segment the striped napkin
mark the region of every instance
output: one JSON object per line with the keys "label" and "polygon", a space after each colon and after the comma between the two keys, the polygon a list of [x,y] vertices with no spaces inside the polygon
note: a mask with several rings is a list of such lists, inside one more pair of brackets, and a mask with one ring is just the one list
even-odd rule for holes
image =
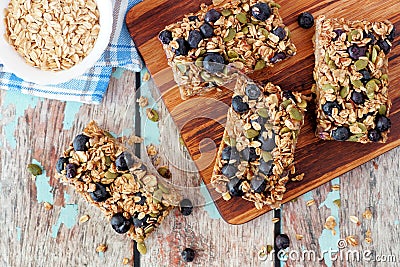
{"label": "striped napkin", "polygon": [[141,70],[142,66],[142,62],[124,22],[126,13],[135,5],[142,1],[140,0],[113,0],[113,9],[114,23],[109,45],[101,57],[90,70],[81,76],[70,81],[55,85],[39,85],[24,81],[6,70],[2,64],[0,64],[0,89],[20,91],[25,94],[54,99],[97,104],[100,103],[106,91],[111,75],[113,67],[121,67],[128,70],[137,72]]}

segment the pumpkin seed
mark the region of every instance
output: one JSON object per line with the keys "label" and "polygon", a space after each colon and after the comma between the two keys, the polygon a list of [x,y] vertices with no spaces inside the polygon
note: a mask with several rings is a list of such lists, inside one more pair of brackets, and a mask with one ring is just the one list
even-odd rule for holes
{"label": "pumpkin seed", "polygon": [[198,57],[195,62],[195,65],[199,67],[202,67],[203,66],[203,62],[204,58],[202,57]]}
{"label": "pumpkin seed", "polygon": [[386,115],[387,107],[384,105],[380,105],[378,112],[380,115]]}
{"label": "pumpkin seed", "polygon": [[282,7],[277,3],[273,2],[271,2],[270,5],[271,9],[273,7],[279,8],[278,9]]}
{"label": "pumpkin seed", "polygon": [[237,52],[233,50],[230,50],[227,52],[228,58],[233,59],[238,58],[238,54]]}
{"label": "pumpkin seed", "polygon": [[360,59],[355,62],[355,66],[357,71],[361,70],[367,67],[368,65],[368,61],[363,59]]}
{"label": "pumpkin seed", "polygon": [[302,99],[300,103],[298,103],[298,107],[305,109],[307,106],[307,101],[303,99]]}
{"label": "pumpkin seed", "polygon": [[364,134],[367,130],[367,128],[366,127],[362,122],[361,124],[359,121],[358,126],[362,131]]}
{"label": "pumpkin seed", "polygon": [[246,138],[250,139],[258,136],[259,134],[259,132],[253,129],[249,129],[245,132],[244,136],[245,134]]}
{"label": "pumpkin seed", "polygon": [[213,82],[214,82],[218,85],[222,85],[224,82],[223,78],[217,76],[213,76],[212,78]]}
{"label": "pumpkin seed", "polygon": [[259,32],[267,38],[269,34],[269,31],[264,28],[260,28],[259,31]]}
{"label": "pumpkin seed", "polygon": [[227,36],[223,38],[224,43],[225,42],[229,42],[233,40],[236,35],[236,30],[234,28],[230,28],[229,27]]}
{"label": "pumpkin seed", "polygon": [[159,174],[163,177],[167,179],[169,179],[173,176],[172,175],[170,171],[166,166],[161,166],[163,167],[159,167],[157,170]]}
{"label": "pumpkin seed", "polygon": [[330,57],[328,52],[325,52],[325,55],[324,60],[327,65],[330,60]]}
{"label": "pumpkin seed", "polygon": [[140,253],[141,254],[143,255],[147,253],[147,249],[144,243],[137,243],[137,249]]}
{"label": "pumpkin seed", "polygon": [[183,74],[185,74],[187,70],[186,66],[185,64],[177,63],[176,65],[179,71]]}
{"label": "pumpkin seed", "polygon": [[343,99],[347,97],[349,93],[349,86],[344,86],[340,91],[340,95]]}
{"label": "pumpkin seed", "polygon": [[374,46],[372,50],[371,61],[375,64],[377,58],[378,52],[375,48]]}
{"label": "pumpkin seed", "polygon": [[211,82],[212,81],[212,77],[209,73],[205,71],[201,71],[200,75],[203,80],[207,82]]}
{"label": "pumpkin seed", "polygon": [[288,127],[283,127],[279,132],[280,135],[283,134],[287,133],[291,131]]}
{"label": "pumpkin seed", "polygon": [[162,199],[163,193],[161,189],[156,190],[153,194],[153,203],[156,202],[154,203],[159,203]]}
{"label": "pumpkin seed", "polygon": [[249,30],[247,26],[243,27],[241,31],[246,35],[247,33],[248,35]]}
{"label": "pumpkin seed", "polygon": [[148,234],[154,231],[155,227],[154,229],[154,226],[150,225],[152,226],[147,227],[144,232],[146,233],[144,234]]}
{"label": "pumpkin seed", "polygon": [[162,183],[159,182],[158,185],[159,188],[163,193],[168,194],[170,193],[169,189]]}
{"label": "pumpkin seed", "polygon": [[341,200],[339,199],[337,199],[332,202],[339,208],[341,207]]}
{"label": "pumpkin seed", "polygon": [[227,145],[232,147],[236,146],[236,140],[233,138],[228,137],[230,136],[226,136],[224,139],[224,141]]}
{"label": "pumpkin seed", "polygon": [[285,109],[286,109],[288,105],[292,103],[293,102],[289,99],[286,100],[281,103],[281,106]]}
{"label": "pumpkin seed", "polygon": [[355,81],[351,81],[352,85],[356,88],[360,88],[364,85],[363,84],[360,80],[353,80]]}
{"label": "pumpkin seed", "polygon": [[388,81],[388,75],[387,74],[383,74],[380,79],[384,81]]}
{"label": "pumpkin seed", "polygon": [[332,60],[331,59],[328,63],[329,68],[332,70],[338,69],[337,68],[335,62]]}
{"label": "pumpkin seed", "polygon": [[154,122],[158,122],[159,120],[159,115],[157,111],[153,109],[147,108],[146,110],[147,116],[150,120]]}
{"label": "pumpkin seed", "polygon": [[105,174],[104,173],[105,178],[110,179],[115,179],[118,175],[117,173],[113,173],[108,170]]}
{"label": "pumpkin seed", "polygon": [[365,134],[356,134],[351,136],[346,140],[352,142],[356,142]]}
{"label": "pumpkin seed", "polygon": [[372,80],[370,80],[366,85],[366,93],[368,98],[370,99],[374,99],[375,93],[375,91],[379,89],[376,83]]}
{"label": "pumpkin seed", "polygon": [[258,60],[256,63],[255,67],[254,68],[255,71],[263,69],[265,66],[265,61],[263,60]]}
{"label": "pumpkin seed", "polygon": [[273,160],[273,158],[271,152],[263,151],[262,152],[262,157],[265,162],[267,162],[271,160]]}
{"label": "pumpkin seed", "polygon": [[268,110],[265,108],[261,108],[257,110],[257,114],[260,116],[264,118],[268,118]]}
{"label": "pumpkin seed", "polygon": [[322,86],[322,90],[326,91],[327,90],[331,90],[329,89],[335,90],[335,86],[334,88],[331,84],[325,84],[323,85]]}
{"label": "pumpkin seed", "polygon": [[243,23],[247,23],[247,17],[246,13],[240,12],[242,13],[237,14],[236,17],[239,22]]}
{"label": "pumpkin seed", "polygon": [[111,160],[110,156],[105,156],[105,164],[106,166],[110,166],[111,164]]}
{"label": "pumpkin seed", "polygon": [[347,40],[350,42],[351,42],[357,38],[359,34],[359,31],[358,30],[355,30],[351,31],[349,34],[348,32],[348,36]]}
{"label": "pumpkin seed", "polygon": [[292,119],[300,121],[303,119],[303,116],[300,111],[296,108],[293,107],[289,109],[289,114]]}
{"label": "pumpkin seed", "polygon": [[207,51],[208,50],[202,49],[199,54],[199,57],[204,55]]}
{"label": "pumpkin seed", "polygon": [[36,164],[28,164],[27,167],[27,169],[32,175],[37,176],[42,174],[42,170],[41,167]]}
{"label": "pumpkin seed", "polygon": [[225,9],[221,11],[221,14],[226,17],[227,16],[231,15],[232,13],[233,12],[229,9]]}

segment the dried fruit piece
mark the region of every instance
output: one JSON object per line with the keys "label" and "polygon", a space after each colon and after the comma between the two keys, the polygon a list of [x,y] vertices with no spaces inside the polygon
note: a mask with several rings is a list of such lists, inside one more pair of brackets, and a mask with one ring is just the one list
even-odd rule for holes
{"label": "dried fruit piece", "polygon": [[147,108],[146,111],[147,116],[150,120],[154,122],[158,122],[159,120],[159,115],[157,111],[153,109],[149,108]]}

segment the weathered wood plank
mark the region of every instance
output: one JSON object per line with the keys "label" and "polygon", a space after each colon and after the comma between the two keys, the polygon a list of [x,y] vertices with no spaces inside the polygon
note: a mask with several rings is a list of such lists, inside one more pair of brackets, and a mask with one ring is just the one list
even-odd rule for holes
{"label": "weathered wood plank", "polygon": [[[18,95],[11,92],[0,91],[0,144],[1,148],[0,153],[0,200],[1,204],[0,215],[0,266],[116,266],[121,264],[124,257],[131,258],[133,249],[130,239],[115,234],[100,211],[90,206],[69,188],[60,184],[54,177],[55,164],[60,154],[76,134],[80,132],[88,120],[95,119],[104,127],[118,134],[125,125],[133,124],[133,118],[125,118],[125,104],[129,98],[133,97],[135,85],[135,73],[125,72],[120,79],[112,78],[105,98],[101,105],[83,105]],[[38,187],[26,169],[26,165],[34,160],[41,164],[46,173],[41,179],[51,192],[42,192],[46,187]],[[46,212],[42,203],[38,203],[37,197],[54,201],[54,208]],[[107,244],[108,248],[103,257],[94,251],[101,242]],[[82,225],[76,225],[76,219],[85,214],[90,215],[91,219]],[[62,223],[57,234],[57,228],[52,229],[62,219],[69,224],[70,230]],[[60,215],[66,217],[60,219]]]}

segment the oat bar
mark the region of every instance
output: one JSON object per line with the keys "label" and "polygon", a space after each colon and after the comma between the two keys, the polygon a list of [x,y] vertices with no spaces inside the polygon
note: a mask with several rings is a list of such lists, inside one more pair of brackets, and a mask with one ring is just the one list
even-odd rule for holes
{"label": "oat bar", "polygon": [[164,30],[160,32],[159,38],[162,43],[168,59],[168,63],[172,68],[175,80],[180,88],[181,95],[184,99],[221,85],[228,81],[238,70],[246,73],[272,66],[277,62],[295,54],[296,49],[290,38],[290,31],[283,23],[278,11],[280,7],[277,3],[269,0],[234,0],[225,1],[221,4],[208,6],[203,3],[200,7],[200,11],[194,14],[188,14],[179,22],[166,26]]}
{"label": "oat bar", "polygon": [[343,19],[327,19],[323,16],[319,16],[316,21],[315,52],[315,66],[314,73],[317,111],[317,126],[316,135],[323,139],[330,140],[349,141],[365,143],[372,142],[386,142],[391,123],[388,117],[391,104],[388,94],[388,54],[392,48],[395,32],[394,26],[388,21],[379,22],[359,21],[347,21]]}
{"label": "oat bar", "polygon": [[278,208],[286,189],[285,186],[289,179],[297,180],[300,176],[295,177],[294,156],[295,146],[300,129],[304,121],[304,113],[307,103],[298,92],[282,91],[279,87],[269,83],[262,87],[246,79],[239,79],[236,85],[231,107],[228,112],[226,125],[222,142],[218,152],[211,182],[225,200],[229,200],[233,196],[240,196],[255,203],[256,208],[260,209],[265,204]]}
{"label": "oat bar", "polygon": [[73,186],[77,192],[83,196],[89,203],[103,211],[106,216],[110,221],[112,227],[116,232],[121,234],[125,233],[130,237],[138,242],[138,246],[144,253],[144,240],[150,233],[154,231],[176,203],[175,195],[171,193],[169,188],[160,182],[156,176],[149,172],[146,166],[137,158],[132,155],[114,138],[108,133],[103,130],[94,122],[90,122],[81,134],[77,135],[73,141],[57,162],[57,170],[63,183]]}

